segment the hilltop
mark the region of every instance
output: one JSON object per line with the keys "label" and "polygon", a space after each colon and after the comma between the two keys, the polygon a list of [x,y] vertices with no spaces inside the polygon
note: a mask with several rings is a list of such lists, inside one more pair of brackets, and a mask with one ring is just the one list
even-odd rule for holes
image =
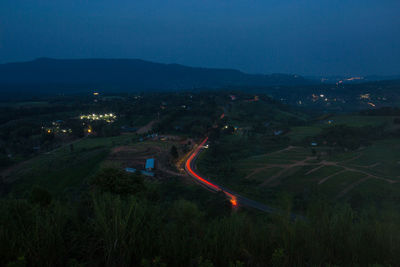
{"label": "hilltop", "polygon": [[285,85],[303,85],[311,82],[298,75],[278,74],[263,75],[248,74],[232,69],[220,69],[191,67],[175,64],[164,64],[151,62],[138,59],[62,59],[40,58],[32,61],[13,63],[0,64],[0,91],[10,91],[17,89],[24,91],[35,90],[39,92],[68,92],[68,90],[81,91],[87,91],[94,88],[98,88],[107,91],[168,90],[175,90],[199,88],[219,88],[229,86],[262,86]]}

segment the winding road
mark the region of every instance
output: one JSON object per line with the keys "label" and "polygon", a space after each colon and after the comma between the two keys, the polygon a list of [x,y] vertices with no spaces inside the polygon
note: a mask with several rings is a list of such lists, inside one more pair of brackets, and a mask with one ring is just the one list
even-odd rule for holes
{"label": "winding road", "polygon": [[[247,198],[240,195],[228,189],[216,184],[207,178],[203,177],[198,173],[196,171],[195,163],[197,158],[199,154],[204,148],[204,146],[207,142],[209,138],[205,138],[194,150],[187,160],[185,164],[185,168],[186,172],[198,182],[207,188],[211,190],[216,192],[220,191],[224,192],[229,199],[233,206],[244,206],[256,209],[264,212],[271,213],[279,213],[280,211],[276,209],[272,208],[261,203]],[[290,216],[296,218],[294,214]]]}

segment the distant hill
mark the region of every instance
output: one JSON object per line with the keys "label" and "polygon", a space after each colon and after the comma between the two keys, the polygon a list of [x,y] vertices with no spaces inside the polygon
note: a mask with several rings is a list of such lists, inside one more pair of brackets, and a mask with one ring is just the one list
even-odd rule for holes
{"label": "distant hill", "polygon": [[306,76],[305,78],[307,79],[326,84],[332,84],[341,83],[350,84],[365,83],[381,81],[391,81],[398,80],[400,79],[400,75],[393,75],[389,76],[389,75],[385,76],[381,75],[356,76],[343,76],[337,75],[335,76]]}
{"label": "distant hill", "polygon": [[35,90],[39,92],[47,91],[48,92],[87,91],[95,89],[100,89],[106,91],[168,90],[175,90],[199,88],[217,88],[229,86],[262,86],[285,85],[300,85],[309,84],[310,81],[300,76],[282,74],[260,75],[248,74],[232,69],[219,69],[191,67],[175,64],[163,64],[134,59],[59,59],[42,58],[26,62],[0,64],[0,90],[4,92],[16,90],[23,91]]}

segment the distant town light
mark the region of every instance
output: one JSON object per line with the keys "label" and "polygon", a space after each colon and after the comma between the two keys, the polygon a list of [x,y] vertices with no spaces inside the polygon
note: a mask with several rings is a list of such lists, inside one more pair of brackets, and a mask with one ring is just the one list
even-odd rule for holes
{"label": "distant town light", "polygon": [[80,118],[82,120],[94,121],[103,120],[109,123],[115,122],[114,121],[117,117],[116,115],[112,113],[108,114],[96,114],[92,113],[94,114],[85,115],[81,115]]}
{"label": "distant town light", "polygon": [[370,94],[368,93],[366,94],[362,94],[360,95],[360,99],[370,99]]}

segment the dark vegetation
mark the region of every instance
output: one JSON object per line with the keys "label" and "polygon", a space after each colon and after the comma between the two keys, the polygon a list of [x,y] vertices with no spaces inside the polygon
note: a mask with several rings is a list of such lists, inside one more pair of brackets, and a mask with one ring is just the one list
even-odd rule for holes
{"label": "dark vegetation", "polygon": [[[144,183],[135,175],[129,176],[117,170],[107,169],[94,177],[92,190],[79,200],[71,203],[49,198],[49,193],[42,189],[33,189],[31,198],[26,200],[8,198],[0,201],[0,254],[0,265],[17,266],[174,266],[308,266],[331,265],[347,266],[351,265],[370,266],[377,263],[394,266],[400,259],[399,216],[389,209],[371,207],[357,213],[347,205],[332,206],[319,197],[309,208],[306,220],[291,221],[289,215],[274,216],[250,213],[243,211],[231,211],[224,196],[214,195],[197,187],[188,187],[172,181],[164,184]],[[291,199],[282,198],[286,211],[290,211]],[[123,189],[127,185],[135,190]]]}
{"label": "dark vegetation", "polygon": [[306,143],[310,144],[309,143],[313,141],[335,148],[355,150],[363,146],[369,145],[372,141],[380,139],[388,136],[383,132],[383,127],[379,126],[350,127],[345,125],[338,125],[332,127],[326,128],[318,135],[314,137],[307,138]]}
{"label": "dark vegetation", "polygon": [[[10,182],[2,177],[0,185],[0,266],[257,266],[396,266],[400,259],[400,219],[397,192],[390,191],[390,197],[383,200],[368,192],[339,201],[330,199],[319,190],[304,190],[299,194],[273,188],[260,189],[254,193],[250,188],[258,187],[262,181],[243,179],[247,174],[239,163],[245,158],[254,157],[281,150],[291,145],[299,146],[311,156],[320,153],[318,147],[313,155],[309,142],[315,142],[332,150],[332,157],[342,155],[343,151],[356,151],[377,141],[398,137],[395,118],[400,115],[397,109],[378,109],[358,113],[368,118],[378,116],[393,116],[393,125],[354,126],[344,125],[324,125],[321,131],[293,141],[289,135],[295,127],[314,127],[329,119],[331,114],[287,106],[264,94],[237,91],[203,91],[199,92],[161,93],[135,94],[43,97],[30,102],[8,102],[1,105],[0,142],[0,171],[7,171],[9,166],[18,169],[17,163],[30,159],[38,159],[36,166],[23,180]],[[212,193],[197,185],[191,185],[185,178],[149,179],[137,173],[129,174],[119,168],[107,167],[99,169],[100,164],[107,156],[111,148],[119,146],[135,146],[153,134],[183,136],[191,141],[184,144],[173,144],[167,151],[172,165],[188,152],[192,144],[207,135],[210,147],[199,158],[198,169],[225,185],[257,200],[266,200],[285,212],[278,214],[263,214],[242,207],[233,209],[223,193]],[[103,121],[81,122],[79,115],[113,113],[118,117],[112,124]],[[72,129],[67,133],[60,133],[52,123],[61,120],[60,129]],[[153,122],[147,133],[137,134],[133,132]],[[305,218],[292,221],[290,212],[300,212]],[[87,146],[74,143],[82,139],[93,142]],[[294,180],[300,177],[297,172],[288,177]],[[60,154],[53,153],[59,148]],[[285,163],[285,157],[279,161]]]}

